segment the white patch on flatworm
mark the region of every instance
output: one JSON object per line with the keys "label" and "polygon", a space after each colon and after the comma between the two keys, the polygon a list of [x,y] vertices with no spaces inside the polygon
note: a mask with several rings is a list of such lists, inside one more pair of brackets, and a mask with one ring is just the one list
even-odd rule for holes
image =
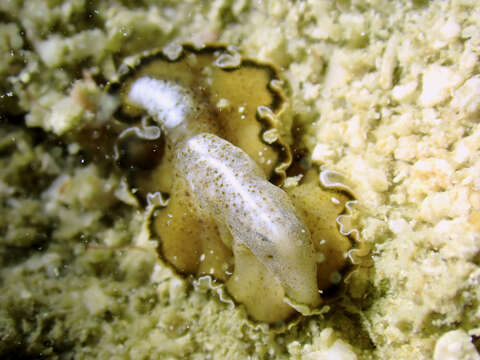
{"label": "white patch on flatworm", "polygon": [[157,121],[168,129],[174,128],[181,124],[191,111],[192,105],[192,100],[186,90],[180,86],[167,81],[152,78],[145,76],[135,80],[131,86],[128,96],[131,102],[138,106],[143,108]]}
{"label": "white patch on flatworm", "polygon": [[287,297],[304,304],[313,304],[317,298],[316,265],[309,231],[296,215],[294,206],[285,192],[268,181],[260,167],[241,149],[216,135],[203,133],[191,138],[184,142],[177,154],[177,171],[186,179],[199,207],[210,214],[219,225],[225,226],[230,231],[234,242],[240,242],[247,246],[256,257],[268,268],[284,287]]}

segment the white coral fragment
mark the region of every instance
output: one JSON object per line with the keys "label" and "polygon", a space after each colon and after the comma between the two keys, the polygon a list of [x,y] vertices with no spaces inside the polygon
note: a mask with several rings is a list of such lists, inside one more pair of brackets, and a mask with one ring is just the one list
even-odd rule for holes
{"label": "white coral fragment", "polygon": [[470,336],[463,330],[454,330],[446,333],[439,338],[436,343],[434,353],[433,360],[458,360],[462,359],[467,360],[479,360],[480,356],[475,349],[474,345],[472,344]]}
{"label": "white coral fragment", "polygon": [[461,81],[461,76],[455,73],[450,67],[435,65],[430,66],[423,75],[423,88],[419,100],[421,105],[427,107],[435,106],[448,98],[451,92]]}

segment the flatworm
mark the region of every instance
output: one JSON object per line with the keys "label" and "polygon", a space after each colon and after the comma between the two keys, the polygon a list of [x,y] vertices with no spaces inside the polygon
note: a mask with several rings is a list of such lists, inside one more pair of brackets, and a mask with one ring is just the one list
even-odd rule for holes
{"label": "flatworm", "polygon": [[285,102],[277,72],[272,66],[241,58],[233,49],[222,46],[208,46],[197,48],[186,44],[171,51],[157,50],[142,54],[122,67],[117,78],[110,82],[106,90],[121,100],[114,117],[124,124],[115,143],[116,163],[127,172],[130,186],[140,200],[159,192],[168,198],[168,203],[151,210],[149,219],[152,237],[159,240],[159,257],[181,274],[197,277],[209,276],[216,281],[223,282],[227,291],[237,302],[242,303],[252,319],[272,323],[282,322],[296,313],[312,314],[322,301],[319,293],[340,281],[352,243],[348,237],[339,232],[337,221],[351,197],[342,187],[332,192],[321,187],[319,176],[315,169],[307,170],[297,186],[282,188],[292,161],[289,132],[280,120]]}

